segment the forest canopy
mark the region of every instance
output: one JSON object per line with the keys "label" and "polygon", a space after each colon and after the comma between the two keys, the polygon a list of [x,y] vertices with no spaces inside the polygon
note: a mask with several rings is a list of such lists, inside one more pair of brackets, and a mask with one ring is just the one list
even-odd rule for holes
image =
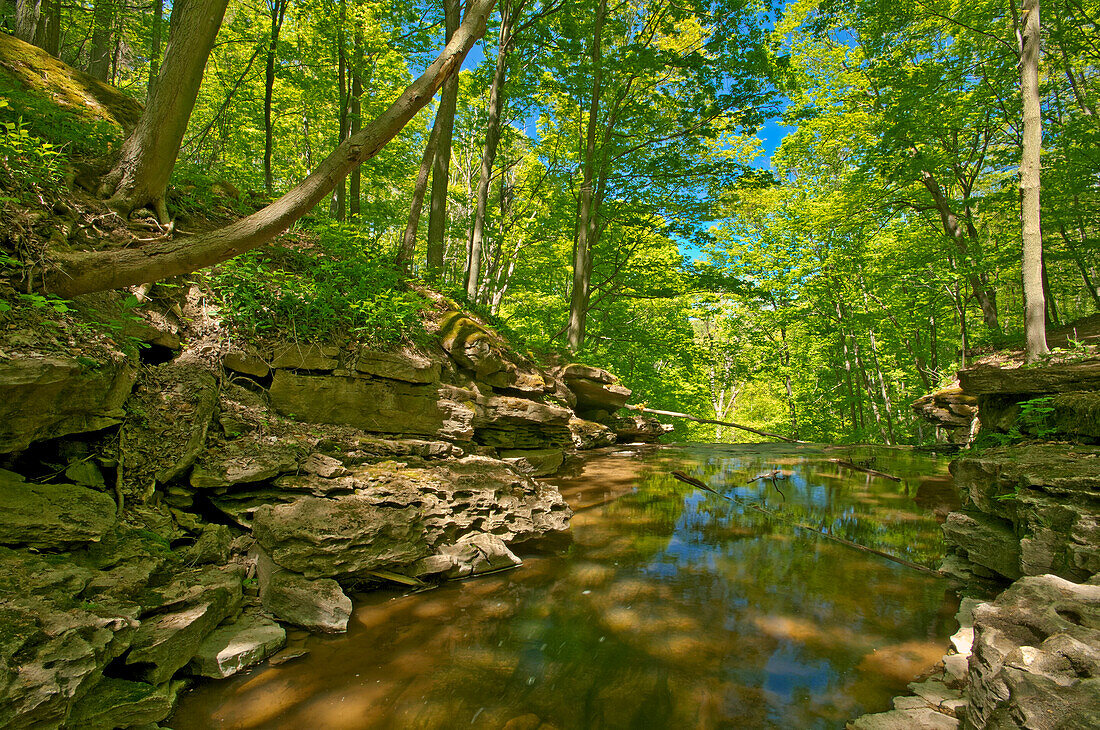
{"label": "forest canopy", "polygon": [[[557,354],[611,369],[653,407],[745,423],[805,440],[912,443],[933,437],[908,407],[915,398],[945,384],[977,354],[1032,335],[1100,311],[1100,121],[1100,0],[1052,0],[1015,2],[928,0],[901,5],[880,0],[586,0],[395,0],[151,0],[19,0],[0,9],[3,30],[114,87],[145,109],[115,136],[61,123],[43,113],[40,91],[2,77],[4,206],[43,204],[65,186],[82,186],[122,217],[156,231],[146,246],[49,251],[50,266],[6,254],[9,273],[35,266],[34,285],[64,297],[203,269],[223,291],[225,312],[243,321],[275,312],[305,338],[331,335],[320,323],[343,321],[380,332],[378,322],[412,322],[410,281],[427,283],[486,316],[535,354]],[[679,426],[682,438],[737,439],[720,425]],[[294,290],[314,308],[286,307],[261,293]],[[332,311],[348,306],[347,320],[317,315],[319,302]],[[179,224],[183,219],[207,221],[201,232]]]}

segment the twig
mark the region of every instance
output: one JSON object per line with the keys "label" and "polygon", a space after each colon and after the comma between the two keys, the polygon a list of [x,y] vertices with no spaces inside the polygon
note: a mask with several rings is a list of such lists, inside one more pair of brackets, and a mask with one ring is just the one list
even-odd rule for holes
{"label": "twig", "polygon": [[652,409],[638,405],[627,404],[625,408],[640,412],[677,418],[682,418],[701,423],[725,426],[747,431],[765,437],[774,438],[791,443],[807,443],[807,442],[768,432],[731,422],[700,418],[689,414],[684,413]]}
{"label": "twig", "polygon": [[900,477],[858,465],[848,461],[833,458],[828,461],[842,467],[899,482],[902,481]]}

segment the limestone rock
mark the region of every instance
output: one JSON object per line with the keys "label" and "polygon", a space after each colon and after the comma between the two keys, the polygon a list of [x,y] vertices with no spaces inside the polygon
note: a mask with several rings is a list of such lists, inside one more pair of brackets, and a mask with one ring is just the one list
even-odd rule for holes
{"label": "limestone rock", "polygon": [[98,541],[115,525],[116,506],[113,499],[106,494],[84,487],[66,484],[36,484],[24,482],[22,478],[12,472],[0,471],[0,545],[21,545],[41,549],[61,549],[82,543]]}
{"label": "limestone rock", "polygon": [[118,728],[130,728],[163,720],[172,712],[175,694],[171,685],[167,683],[159,687],[144,683],[112,678],[104,678],[82,699],[75,704],[66,726],[83,730],[114,730]]}
{"label": "limestone rock", "polygon": [[537,450],[503,450],[500,454],[501,460],[510,464],[522,473],[532,476],[545,476],[553,474],[559,470],[564,460],[564,452],[560,449],[539,449]]}
{"label": "limestone rock", "polygon": [[567,446],[571,439],[569,424],[572,414],[568,409],[523,398],[507,396],[490,396],[477,399],[477,414],[472,421],[476,441],[484,445],[507,449],[536,449]]}
{"label": "limestone rock", "polygon": [[608,418],[604,423],[613,430],[619,443],[656,443],[660,437],[669,433],[673,430],[673,426],[669,424],[664,424],[652,417],[637,413],[632,413],[628,415]]}
{"label": "limestone rock", "polygon": [[975,395],[1006,394],[1021,394],[1036,395],[1074,391],[1100,391],[1100,360],[1091,360],[1084,362],[1049,364],[1038,367],[998,367],[987,365],[979,365],[959,371],[960,384],[965,392]]}
{"label": "limestone rock", "polygon": [[1076,584],[1053,575],[1024,577],[990,603],[975,608],[975,642],[970,664],[968,726],[976,728],[1007,728],[1024,727],[1034,730],[1061,728],[1091,728],[1100,726],[1100,585]]}
{"label": "limestone rock", "polygon": [[865,715],[847,724],[847,730],[954,730],[959,727],[959,721],[955,718],[928,707],[915,709],[895,710],[877,714]]}
{"label": "limestone rock", "polygon": [[286,345],[276,348],[271,364],[272,368],[281,369],[281,368],[306,370],[329,371],[334,370],[338,365],[339,348],[331,346],[313,344],[291,343]]}
{"label": "limestone rock", "polygon": [[583,450],[606,447],[617,443],[617,435],[606,425],[573,417],[569,423],[569,427],[573,444],[578,449]]}
{"label": "limestone rock", "polygon": [[219,565],[226,563],[229,558],[232,536],[227,526],[207,522],[195,543],[186,550],[186,561],[192,565],[214,564]]}
{"label": "limestone rock", "polygon": [[190,479],[191,486],[200,489],[222,488],[237,484],[267,481],[281,474],[297,471],[300,452],[295,445],[283,443],[265,444],[238,440],[225,444],[219,449],[205,452],[192,472]]}
{"label": "limestone rock", "polygon": [[566,367],[559,372],[566,385],[576,396],[576,409],[580,412],[600,410],[613,412],[623,407],[631,395],[631,390],[620,385],[617,378],[603,370],[574,364]]}
{"label": "limestone rock", "polygon": [[429,553],[421,514],[415,506],[401,507],[385,505],[367,496],[354,494],[330,499],[306,497],[287,504],[262,506],[255,511],[252,528],[257,542],[276,564],[310,578],[349,576],[366,571],[396,567],[413,562]]}
{"label": "limestone rock", "polygon": [[286,643],[286,631],[278,624],[254,612],[246,612],[235,621],[224,624],[218,628],[203,641],[188,667],[192,674],[214,678],[228,677],[267,658],[281,649]]}
{"label": "limestone rock", "polygon": [[440,362],[416,353],[407,353],[403,352],[389,353],[361,347],[355,367],[358,372],[378,377],[418,384],[427,384],[440,381],[441,367]]}
{"label": "limestone rock", "polygon": [[0,363],[0,453],[22,450],[35,441],[103,429],[119,423],[123,414],[120,409],[132,390],[137,370],[130,361],[107,362],[88,368],[75,359],[58,357],[14,358]]}
{"label": "limestone rock", "polygon": [[482,533],[476,533],[464,537],[454,544],[444,546],[439,553],[419,561],[413,568],[412,573],[418,577],[430,575],[441,575],[448,578],[460,578],[515,566],[523,563],[498,536]]}
{"label": "limestone rock", "polygon": [[183,575],[161,593],[166,602],[160,612],[142,621],[135,634],[126,664],[133,666],[142,679],[153,684],[165,683],[178,670],[186,665],[196,654],[203,641],[223,621],[239,612],[242,599],[243,570],[236,566],[227,569],[209,568],[188,578]]}
{"label": "limestone rock", "polygon": [[345,425],[380,433],[424,435],[439,435],[457,440],[469,440],[472,434],[471,422],[474,410],[440,394],[436,386],[354,377],[328,376],[310,376],[278,371],[274,377],[270,392],[272,404],[278,412],[301,421]]}
{"label": "limestone rock", "polygon": [[949,513],[943,528],[945,537],[950,545],[963,552],[970,561],[991,570],[1008,579],[1020,578],[1020,545],[1010,523],[978,511],[966,510]]}
{"label": "limestone rock", "polygon": [[224,357],[223,364],[226,369],[257,378],[266,378],[270,373],[270,365],[259,355],[242,349],[231,349]]}
{"label": "limestone rock", "polygon": [[311,580],[295,572],[283,569],[273,563],[262,550],[257,550],[257,573],[261,601],[265,610],[286,622],[314,631],[333,633],[346,631],[352,608],[352,602],[343,592],[336,581],[326,578]]}
{"label": "limestone rock", "polygon": [[502,354],[502,343],[496,335],[461,312],[453,311],[446,313],[441,317],[439,335],[442,347],[460,367],[473,371],[478,378],[484,378],[505,369],[505,359]]}

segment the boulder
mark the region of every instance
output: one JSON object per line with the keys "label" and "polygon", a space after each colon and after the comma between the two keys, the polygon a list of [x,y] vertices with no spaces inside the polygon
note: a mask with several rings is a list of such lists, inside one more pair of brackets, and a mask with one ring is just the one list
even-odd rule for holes
{"label": "boulder", "polygon": [[265,359],[256,353],[240,349],[230,349],[223,359],[223,364],[226,369],[256,378],[266,378],[270,373],[271,368]]}
{"label": "boulder", "polygon": [[326,578],[311,580],[297,573],[280,568],[261,550],[257,549],[257,573],[260,597],[264,609],[283,621],[317,632],[334,633],[346,631],[352,608],[352,602],[343,592],[336,581]]}
{"label": "boulder", "polygon": [[114,730],[118,728],[131,728],[164,720],[172,712],[176,693],[172,684],[166,683],[158,687],[145,683],[113,678],[104,678],[84,697],[75,704],[65,727],[87,730]]}
{"label": "boulder", "polygon": [[506,360],[502,353],[503,344],[497,336],[462,312],[451,311],[444,314],[440,319],[439,332],[440,342],[443,348],[459,366],[473,372],[480,379],[506,369]]}
{"label": "boulder", "polygon": [[78,433],[96,431],[120,423],[123,415],[121,408],[132,390],[136,375],[136,367],[128,359],[88,365],[74,358],[54,357],[28,357],[0,361],[0,453],[19,451],[36,441]]}
{"label": "boulder", "polygon": [[414,562],[430,553],[420,510],[415,506],[389,506],[361,493],[328,499],[306,497],[287,504],[262,506],[256,509],[253,520],[253,532],[258,544],[275,564],[313,579],[324,577],[347,577],[378,569],[391,569]]}
{"label": "boulder", "polygon": [[313,344],[291,343],[276,348],[271,364],[272,368],[281,369],[292,369],[326,371],[334,370],[338,365],[339,348],[332,346]]}
{"label": "boulder", "polygon": [[382,352],[367,348],[360,348],[355,368],[359,372],[377,377],[417,384],[428,384],[440,381],[441,367],[440,362],[416,353],[396,352]]}
{"label": "boulder", "polygon": [[436,574],[446,578],[461,578],[516,566],[522,564],[522,560],[515,555],[498,536],[482,533],[475,533],[464,537],[454,544],[444,546],[437,554],[418,561],[410,572],[418,578]]}
{"label": "boulder", "polygon": [[547,476],[553,474],[559,470],[564,460],[564,453],[561,449],[556,448],[552,449],[522,450],[502,450],[500,454],[501,460],[511,465],[519,471],[530,476]]}
{"label": "boulder", "polygon": [[569,421],[572,444],[578,449],[583,450],[606,447],[617,443],[617,434],[604,424],[573,417]]}
{"label": "boulder", "polygon": [[969,707],[966,718],[968,727],[981,728],[1024,727],[1036,730],[1100,727],[1100,585],[1077,584],[1052,575],[1024,577],[990,603],[978,606],[974,612],[974,648],[970,663]]}
{"label": "boulder", "polygon": [[36,484],[23,481],[22,477],[10,471],[0,470],[0,545],[21,545],[38,549],[56,550],[100,540],[116,523],[116,504],[107,494],[85,487],[68,484]]}
{"label": "boulder", "polygon": [[614,416],[607,419],[603,422],[614,431],[618,443],[655,443],[663,436],[673,431],[674,427],[670,424],[664,424],[652,417],[637,413],[632,413],[625,416]]}
{"label": "boulder", "polygon": [[579,412],[602,410],[609,412],[613,412],[625,406],[632,392],[629,388],[616,384],[607,384],[584,378],[572,378],[565,381],[567,386],[576,396],[576,407]]}
{"label": "boulder", "polygon": [[913,402],[912,409],[922,418],[940,428],[946,429],[949,442],[963,444],[971,442],[975,426],[974,420],[978,415],[978,396],[965,392],[957,384],[923,396]]}
{"label": "boulder", "polygon": [[243,569],[237,566],[224,569],[210,568],[180,576],[160,592],[164,604],[152,616],[143,619],[135,634],[126,661],[142,679],[153,684],[160,684],[167,681],[196,655],[202,642],[226,619],[236,615],[241,610]]}
{"label": "boulder", "polygon": [[204,640],[188,666],[188,670],[195,675],[216,678],[225,678],[267,658],[281,649],[286,643],[286,631],[278,624],[255,612],[245,612],[237,620],[222,625]]}
{"label": "boulder", "polygon": [[233,539],[228,527],[218,524],[206,523],[195,543],[185,550],[185,561],[191,565],[201,565],[210,564],[221,565],[228,561],[230,553],[230,547]]}

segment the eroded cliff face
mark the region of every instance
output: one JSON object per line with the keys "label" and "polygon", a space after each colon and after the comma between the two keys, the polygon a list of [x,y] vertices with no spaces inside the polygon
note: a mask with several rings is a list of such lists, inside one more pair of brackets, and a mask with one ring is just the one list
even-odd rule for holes
{"label": "eroded cliff face", "polygon": [[572,514],[555,488],[532,478],[562,469],[573,450],[656,438],[667,429],[647,419],[614,417],[631,393],[606,371],[580,366],[546,369],[514,353],[489,327],[438,300],[429,322],[430,345],[383,353],[354,343],[241,342],[219,327],[198,289],[182,287],[137,322],[126,322],[131,336],[151,344],[144,364],[100,336],[92,359],[81,352],[80,334],[3,344],[0,453],[7,453],[0,486],[0,727],[124,728],[165,718],[187,676],[225,677],[283,649],[287,624],[319,631],[343,631],[351,613],[350,593],[393,581],[413,585],[517,566],[524,551],[562,544]]}
{"label": "eroded cliff face", "polygon": [[896,698],[894,711],[858,718],[849,727],[868,730],[896,727],[929,728],[1083,728],[1100,726],[1100,488],[1100,361],[1092,358],[1025,367],[1010,359],[982,364],[959,373],[960,387],[923,397],[913,407],[937,424],[962,430],[972,407],[987,446],[966,452],[950,466],[964,504],[945,518],[944,531],[949,553],[940,569],[960,579],[965,591],[988,599],[965,598],[959,616],[960,631],[952,637],[942,672],[926,682],[911,684],[915,696]]}

